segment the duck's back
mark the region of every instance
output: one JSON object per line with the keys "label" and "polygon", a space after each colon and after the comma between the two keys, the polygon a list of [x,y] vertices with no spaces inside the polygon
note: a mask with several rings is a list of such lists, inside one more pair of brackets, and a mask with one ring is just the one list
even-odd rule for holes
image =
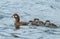
{"label": "duck's back", "polygon": [[21,25],[28,25],[30,23],[26,22],[20,22]]}

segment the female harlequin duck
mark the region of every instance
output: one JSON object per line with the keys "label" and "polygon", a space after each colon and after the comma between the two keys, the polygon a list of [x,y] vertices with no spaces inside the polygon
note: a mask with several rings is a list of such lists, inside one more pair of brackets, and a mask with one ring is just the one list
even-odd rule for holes
{"label": "female harlequin duck", "polygon": [[45,26],[50,27],[57,28],[57,24],[56,26],[54,23],[52,23],[48,20],[45,21]]}
{"label": "female harlequin duck", "polygon": [[15,13],[15,15],[14,13],[12,17],[15,18],[15,23],[14,24],[16,29],[19,29],[19,26],[24,25],[28,25],[30,23],[26,22],[21,22],[20,19],[19,15]]}
{"label": "female harlequin duck", "polygon": [[40,26],[40,25],[44,25],[44,22],[40,21],[38,18],[34,18],[33,22],[32,20],[28,21],[33,25]]}

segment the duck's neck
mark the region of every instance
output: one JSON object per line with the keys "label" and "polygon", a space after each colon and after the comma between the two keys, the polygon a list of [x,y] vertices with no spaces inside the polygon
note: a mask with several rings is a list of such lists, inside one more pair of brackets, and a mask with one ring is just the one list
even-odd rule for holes
{"label": "duck's neck", "polygon": [[18,18],[14,20],[16,21],[14,22],[20,22],[20,19]]}

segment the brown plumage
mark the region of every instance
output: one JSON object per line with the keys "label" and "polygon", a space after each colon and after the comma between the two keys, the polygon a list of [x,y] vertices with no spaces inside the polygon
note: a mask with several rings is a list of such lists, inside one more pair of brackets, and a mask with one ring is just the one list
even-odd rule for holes
{"label": "brown plumage", "polygon": [[14,13],[12,17],[15,18],[15,23],[14,24],[16,29],[17,29],[21,28],[18,26],[24,25],[28,25],[30,23],[26,22],[21,22],[20,19],[19,15],[15,13],[15,15]]}

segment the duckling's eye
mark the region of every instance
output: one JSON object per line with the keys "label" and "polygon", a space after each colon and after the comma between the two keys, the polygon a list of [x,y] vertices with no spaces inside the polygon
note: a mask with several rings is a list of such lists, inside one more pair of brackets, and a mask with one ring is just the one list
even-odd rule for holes
{"label": "duckling's eye", "polygon": [[16,15],[15,17],[17,17]]}

